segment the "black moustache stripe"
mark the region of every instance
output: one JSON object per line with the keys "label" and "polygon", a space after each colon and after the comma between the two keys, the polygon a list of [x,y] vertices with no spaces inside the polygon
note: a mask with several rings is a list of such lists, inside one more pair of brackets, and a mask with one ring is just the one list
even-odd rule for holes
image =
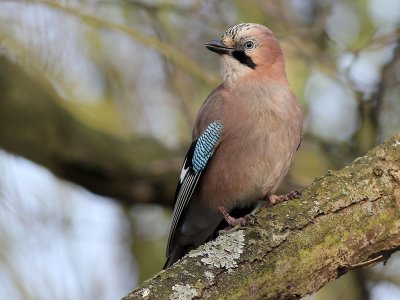
{"label": "black moustache stripe", "polygon": [[236,50],[232,52],[232,56],[236,59],[241,63],[247,66],[252,69],[255,69],[256,65],[252,59],[247,55],[245,53],[243,50]]}

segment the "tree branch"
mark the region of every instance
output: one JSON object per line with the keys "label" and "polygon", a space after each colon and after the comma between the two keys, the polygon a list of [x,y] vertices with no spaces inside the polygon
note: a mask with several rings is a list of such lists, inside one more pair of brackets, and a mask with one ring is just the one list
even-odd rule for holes
{"label": "tree branch", "polygon": [[45,79],[40,74],[27,71],[0,55],[0,147],[7,151],[23,156],[35,162],[44,166],[60,177],[76,183],[96,193],[112,197],[121,202],[130,204],[135,203],[157,203],[170,206],[175,189],[175,180],[178,176],[177,171],[181,162],[175,158],[175,153],[168,149],[155,139],[137,137],[128,142],[103,133],[84,125],[58,104],[63,101]]}
{"label": "tree branch", "polygon": [[318,290],[330,281],[336,279],[351,269],[374,265],[389,258],[392,253],[400,248],[400,134],[372,150],[365,156],[357,159],[350,165],[339,171],[331,171],[326,175],[315,180],[313,184],[304,191],[301,198],[263,209],[255,214],[259,225],[248,228],[233,229],[229,232],[224,232],[215,240],[199,247],[169,269],[158,274],[127,296],[123,300],[147,299],[297,299]]}
{"label": "tree branch", "polygon": [[70,5],[65,5],[59,1],[47,0],[20,0],[23,2],[41,4],[79,18],[84,22],[98,28],[109,30],[125,34],[131,38],[132,38],[144,45],[152,48],[180,67],[188,73],[200,80],[209,85],[214,85],[218,83],[218,79],[215,75],[207,73],[200,65],[195,62],[182,51],[173,47],[173,46],[159,40],[151,36],[137,30],[131,27],[126,26],[89,14],[84,12],[79,8],[75,8]]}

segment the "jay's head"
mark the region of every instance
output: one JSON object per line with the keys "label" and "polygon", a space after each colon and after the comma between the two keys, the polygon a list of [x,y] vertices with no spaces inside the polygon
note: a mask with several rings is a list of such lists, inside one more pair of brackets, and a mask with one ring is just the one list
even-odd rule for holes
{"label": "jay's head", "polygon": [[224,80],[232,82],[249,75],[261,75],[278,69],[284,69],[282,53],[280,46],[278,42],[273,35],[271,30],[262,25],[251,23],[243,23],[232,27],[225,31],[221,38],[207,42],[205,45],[208,49],[220,55],[221,61],[222,76]]}

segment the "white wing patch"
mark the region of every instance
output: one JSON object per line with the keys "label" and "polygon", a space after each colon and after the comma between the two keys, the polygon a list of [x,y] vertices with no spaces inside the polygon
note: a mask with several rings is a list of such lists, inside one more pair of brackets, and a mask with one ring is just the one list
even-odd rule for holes
{"label": "white wing patch", "polygon": [[221,121],[213,121],[206,129],[198,139],[192,143],[184,162],[181,172],[177,189],[176,198],[172,222],[167,247],[167,257],[171,254],[176,243],[175,239],[181,234],[177,230],[184,219],[184,213],[188,206],[190,200],[202,174],[208,163],[221,137],[223,126]]}
{"label": "white wing patch", "polygon": [[180,183],[182,184],[183,181],[186,175],[189,170],[189,167],[185,168],[186,163],[187,159],[186,157],[185,160],[186,161],[184,161],[180,176]]}

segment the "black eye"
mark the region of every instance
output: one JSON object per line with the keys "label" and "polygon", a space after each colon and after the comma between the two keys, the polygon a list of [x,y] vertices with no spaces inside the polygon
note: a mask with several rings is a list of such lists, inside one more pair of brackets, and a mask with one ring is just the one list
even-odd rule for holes
{"label": "black eye", "polygon": [[252,49],[256,46],[255,45],[253,41],[247,41],[246,43],[245,41],[244,48],[247,49]]}

